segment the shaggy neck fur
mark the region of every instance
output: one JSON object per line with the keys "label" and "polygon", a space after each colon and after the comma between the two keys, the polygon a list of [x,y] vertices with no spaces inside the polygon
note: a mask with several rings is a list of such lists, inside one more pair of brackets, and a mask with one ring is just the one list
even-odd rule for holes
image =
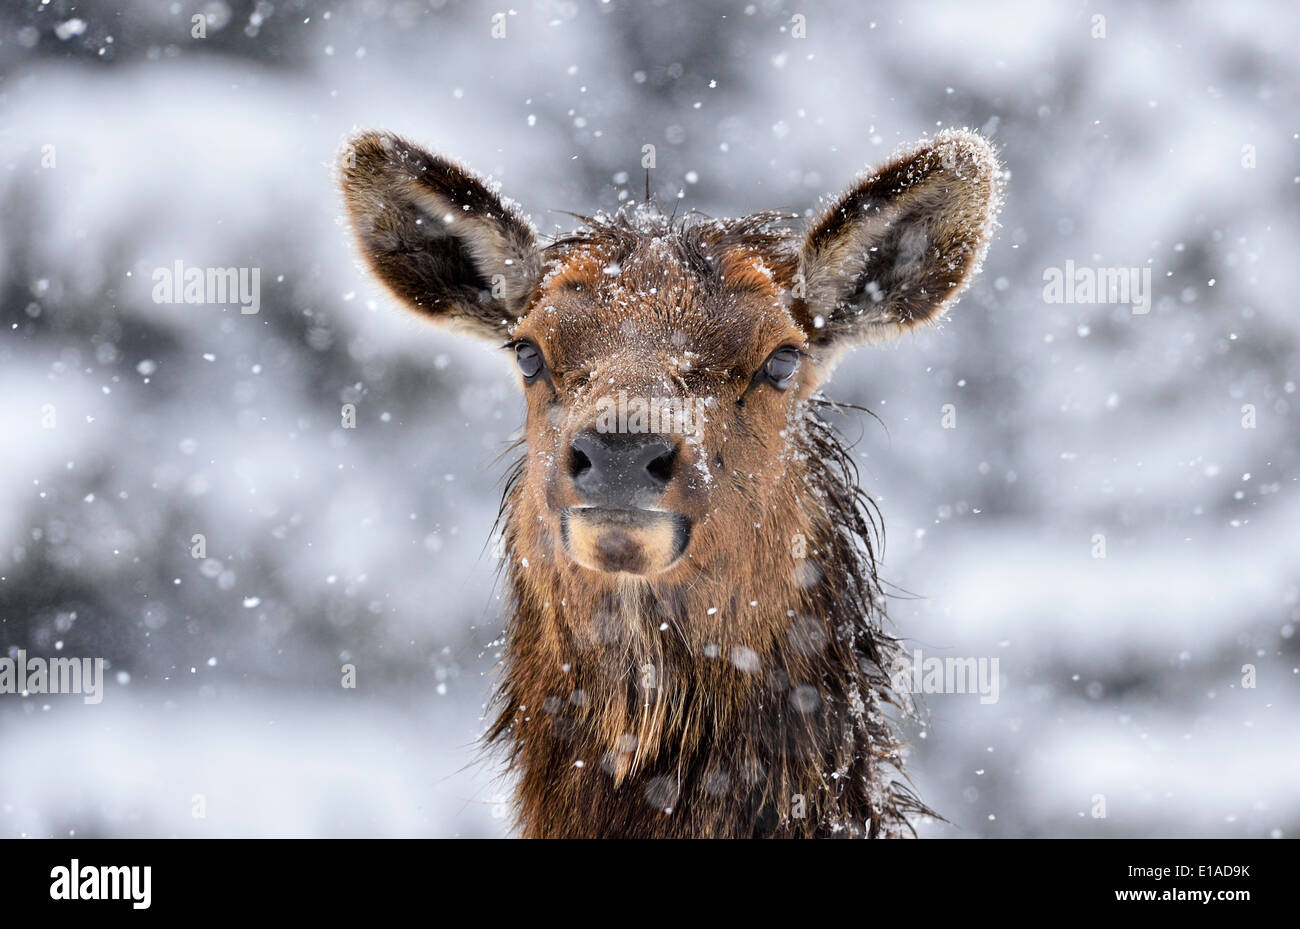
{"label": "shaggy neck fur", "polygon": [[882,631],[882,597],[875,571],[875,507],[857,485],[857,467],[813,402],[803,413],[802,428],[791,430],[790,492],[775,513],[755,512],[765,526],[750,539],[710,546],[708,563],[695,564],[689,580],[669,585],[650,579],[605,580],[574,566],[526,558],[528,525],[520,518],[520,483],[509,481],[502,505],[511,604],[497,717],[487,736],[506,748],[511,773],[519,779],[517,815],[523,834],[532,837],[611,837],[894,836],[911,833],[908,815],[928,812],[902,783],[900,749],[881,704],[901,705],[888,682],[897,643]]}

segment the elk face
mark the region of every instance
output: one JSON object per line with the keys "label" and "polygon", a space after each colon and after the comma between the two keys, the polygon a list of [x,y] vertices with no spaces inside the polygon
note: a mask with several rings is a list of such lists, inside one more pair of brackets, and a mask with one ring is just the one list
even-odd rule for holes
{"label": "elk face", "polygon": [[527,460],[512,520],[516,552],[530,560],[610,576],[671,577],[748,543],[769,524],[799,522],[803,446],[794,440],[806,405],[845,347],[888,337],[937,318],[961,293],[981,261],[995,222],[999,193],[998,163],[987,143],[971,133],[945,132],[890,162],[849,189],[801,239],[767,213],[744,220],[673,225],[659,216],[590,221],[584,232],[543,247],[526,221],[465,169],[392,136],[367,132],[350,141],[340,165],[346,204],[362,253],[379,279],[409,308],[504,344],[516,364],[527,404]]}
{"label": "elk face", "polygon": [[733,523],[755,507],[757,490],[781,479],[788,417],[816,381],[800,370],[809,342],[783,302],[782,283],[760,269],[765,261],[790,274],[794,252],[770,254],[782,241],[753,230],[747,235],[702,227],[657,236],[617,222],[548,249],[546,275],[511,337],[528,402],[528,465],[524,485],[525,509],[546,527],[559,556],[596,572],[656,575],[671,569],[690,551],[698,530],[714,522]]}

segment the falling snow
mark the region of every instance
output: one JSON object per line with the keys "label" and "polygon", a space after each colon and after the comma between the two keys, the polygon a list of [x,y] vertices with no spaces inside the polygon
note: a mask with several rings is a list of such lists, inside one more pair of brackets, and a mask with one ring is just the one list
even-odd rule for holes
{"label": "falling snow", "polygon": [[[663,207],[720,216],[764,208],[812,212],[868,164],[939,128],[969,126],[993,139],[1009,168],[1007,209],[981,278],[939,329],[844,357],[826,393],[879,415],[837,417],[884,517],[893,627],[935,653],[1000,659],[1001,699],[925,694],[925,728],[910,731],[909,769],[919,795],[956,824],[921,824],[922,835],[1300,835],[1300,574],[1300,320],[1295,311],[1296,13],[1252,3],[1174,12],[1148,2],[1097,40],[1075,8],[998,3],[929,14],[904,3],[818,5],[801,40],[775,8],[723,19],[683,4],[668,24],[654,5],[622,5],[598,16],[518,10],[499,42],[474,17],[426,4],[333,3],[329,17],[214,2],[206,39],[190,39],[189,13],[135,0],[140,16],[57,18],[39,3],[11,13],[0,180],[8,234],[0,239],[6,298],[0,340],[0,652],[104,656],[109,667],[101,706],[0,694],[0,728],[24,748],[24,765],[0,770],[0,835],[248,835],[501,835],[508,827],[490,767],[469,764],[501,645],[492,530],[506,450],[519,433],[523,399],[503,352],[421,326],[357,271],[327,164],[353,126],[390,126],[466,160],[501,186],[547,235],[572,228],[562,209],[588,214],[644,199],[643,145],[655,145],[650,185]],[[153,302],[153,273],[174,263],[261,268],[261,310]],[[1151,308],[1043,300],[1043,271],[1066,263],[1152,271]],[[748,675],[764,673],[756,650],[729,642],[705,654]],[[174,798],[219,789],[231,802],[201,821]],[[787,713],[813,713],[818,690],[802,685],[784,695]],[[694,464],[707,488],[726,482],[704,448]],[[677,786],[653,782],[644,801],[671,810]],[[78,778],[67,757],[95,765],[94,782]],[[857,693],[853,714],[887,712]],[[673,346],[689,370],[692,344]],[[360,686],[339,689],[348,665]]]}

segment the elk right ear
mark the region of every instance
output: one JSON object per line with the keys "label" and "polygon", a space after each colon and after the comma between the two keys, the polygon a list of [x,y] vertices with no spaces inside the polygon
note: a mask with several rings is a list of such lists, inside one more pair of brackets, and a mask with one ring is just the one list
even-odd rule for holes
{"label": "elk right ear", "polygon": [[1002,198],[1001,168],[992,145],[970,131],[946,130],[900,154],[860,180],[827,209],[806,236],[799,259],[807,293],[791,307],[813,345],[835,349],[885,339],[941,318],[976,275],[992,237]]}
{"label": "elk right ear", "polygon": [[402,303],[438,322],[498,341],[507,338],[537,279],[538,271],[534,232],[527,220],[493,193],[481,179],[467,169],[385,132],[364,132],[350,139],[339,158],[338,171],[347,211],[359,247],[372,272]]}

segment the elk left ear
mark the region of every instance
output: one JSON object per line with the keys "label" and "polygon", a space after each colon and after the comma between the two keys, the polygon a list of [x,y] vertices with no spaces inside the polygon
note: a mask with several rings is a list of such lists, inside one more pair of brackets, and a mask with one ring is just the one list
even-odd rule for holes
{"label": "elk left ear", "polygon": [[890,338],[916,326],[936,320],[956,301],[979,269],[991,239],[1001,201],[1001,169],[992,145],[974,132],[947,130],[895,157],[847,191],[821,216],[804,241],[799,260],[805,294],[791,308],[814,346],[839,348]]}
{"label": "elk left ear", "polygon": [[377,278],[409,308],[434,321],[498,342],[507,337],[538,276],[534,233],[528,221],[467,168],[423,149],[391,133],[361,132],[348,142],[340,157],[338,175],[347,212],[362,255]]}

